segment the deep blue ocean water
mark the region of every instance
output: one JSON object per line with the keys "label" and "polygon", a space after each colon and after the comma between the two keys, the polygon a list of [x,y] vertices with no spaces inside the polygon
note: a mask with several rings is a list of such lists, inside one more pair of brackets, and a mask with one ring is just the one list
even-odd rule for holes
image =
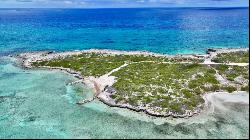
{"label": "deep blue ocean water", "polygon": [[156,8],[144,9],[139,9],[0,9],[0,55],[4,55],[19,52],[39,50],[50,50],[61,51],[87,49],[93,48],[104,49],[131,50],[143,50],[155,52],[171,54],[184,53],[205,53],[207,48],[234,47],[249,47],[248,35],[249,26],[248,21],[249,19],[248,8]]}
{"label": "deep blue ocean water", "polygon": [[133,50],[143,50],[168,54],[187,53],[205,53],[207,48],[216,47],[248,47],[248,32],[249,28],[248,21],[248,9],[244,8],[219,8],[167,9],[153,8],[155,9],[89,9],[85,10],[59,9],[0,9],[0,139],[13,138],[128,138],[199,138],[249,138],[249,104],[242,103],[249,98],[249,94],[237,95],[229,94],[228,98],[236,100],[231,102],[227,99],[215,98],[212,107],[197,116],[187,119],[159,118],[147,116],[143,113],[139,113],[124,109],[109,107],[97,100],[81,106],[75,104],[80,100],[88,98],[93,96],[93,90],[81,84],[71,86],[67,84],[78,79],[61,72],[44,70],[27,70],[17,67],[17,61],[4,55],[29,51],[46,50],[65,51],[69,50],[97,48],[102,49]]}

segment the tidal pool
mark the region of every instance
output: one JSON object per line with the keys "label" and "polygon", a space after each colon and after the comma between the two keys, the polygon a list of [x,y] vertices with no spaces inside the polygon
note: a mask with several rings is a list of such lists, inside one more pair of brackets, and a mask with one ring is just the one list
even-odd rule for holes
{"label": "tidal pool", "polygon": [[236,102],[232,96],[227,100],[220,96],[219,98],[213,98],[213,107],[199,115],[188,119],[182,119],[160,118],[150,117],[142,113],[136,113],[125,109],[111,108],[96,100],[85,105],[80,106],[76,104],[79,100],[92,97],[92,90],[85,86],[80,84],[72,86],[67,86],[67,83],[78,80],[67,74],[57,71],[35,70],[23,70],[15,65],[15,61],[4,58],[0,58],[0,138],[91,138],[249,138],[249,102],[242,102],[242,100],[249,98],[249,94],[233,95],[238,97]]}

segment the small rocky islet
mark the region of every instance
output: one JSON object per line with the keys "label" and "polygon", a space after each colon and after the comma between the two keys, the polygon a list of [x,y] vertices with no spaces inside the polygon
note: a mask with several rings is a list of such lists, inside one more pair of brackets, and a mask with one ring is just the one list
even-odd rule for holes
{"label": "small rocky islet", "polygon": [[[177,55],[173,56],[146,52],[131,52],[108,50],[91,50],[68,52],[59,53],[51,52],[40,52],[24,53],[17,56],[22,59],[24,68],[35,68],[58,69],[65,71],[80,79],[78,82],[82,82],[92,87],[95,91],[95,97],[110,106],[115,107],[127,108],[136,111],[142,111],[150,115],[164,117],[170,116],[175,117],[190,117],[201,112],[206,105],[204,97],[205,94],[217,92],[225,92],[230,93],[240,91],[244,91],[249,92],[249,49],[208,49],[207,54],[201,55]],[[88,102],[83,100],[80,104]]]}

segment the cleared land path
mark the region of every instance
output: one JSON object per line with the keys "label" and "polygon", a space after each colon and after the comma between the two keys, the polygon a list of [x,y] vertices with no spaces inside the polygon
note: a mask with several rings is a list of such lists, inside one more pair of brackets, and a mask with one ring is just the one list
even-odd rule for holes
{"label": "cleared land path", "polygon": [[[176,63],[170,62],[164,62],[146,61],[139,61],[141,62],[136,62],[126,63],[117,68],[114,69],[108,73],[95,79],[91,80],[94,84],[95,94],[94,98],[91,100],[84,100],[77,104],[84,104],[93,101],[104,89],[104,87],[108,85],[111,86],[110,83],[114,84],[114,81],[108,79],[114,79],[110,77],[111,74],[118,71],[123,68],[131,64],[140,63],[146,63],[150,62],[154,63],[171,64],[193,64],[193,62],[180,62]],[[199,63],[197,64],[206,65],[219,65],[236,66],[247,66],[250,64],[248,63],[217,63],[210,61],[204,61],[203,63]],[[217,76],[218,76],[220,83],[226,84],[228,81],[229,80],[225,80],[221,75],[219,75],[217,70],[215,68],[216,72]],[[80,81],[76,81],[77,83],[83,80],[78,80]],[[105,83],[105,81],[107,82],[108,80],[108,83]],[[102,79],[106,79],[107,80],[102,80]]]}

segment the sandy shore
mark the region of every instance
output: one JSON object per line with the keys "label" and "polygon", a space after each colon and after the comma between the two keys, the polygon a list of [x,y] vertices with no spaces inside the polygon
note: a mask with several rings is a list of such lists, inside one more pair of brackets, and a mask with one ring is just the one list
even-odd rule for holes
{"label": "sandy shore", "polygon": [[228,103],[229,104],[235,103],[244,105],[249,106],[249,93],[244,91],[236,91],[230,94],[226,92],[220,92],[208,93],[202,96],[205,101],[205,110],[211,113],[213,113],[215,108],[222,110],[226,110],[230,111],[228,107]]}
{"label": "sandy shore", "polygon": [[[127,63],[121,66],[102,76],[98,77],[85,77],[81,75],[81,73],[75,71],[70,69],[59,67],[48,67],[44,66],[39,68],[51,69],[50,70],[55,69],[66,72],[81,80],[85,84],[94,89],[95,93],[95,98],[97,98],[109,106],[114,107],[126,108],[135,111],[140,112],[144,112],[152,116],[163,117],[167,117],[171,116],[177,118],[182,118],[191,117],[194,115],[198,114],[202,111],[204,106],[208,106],[210,104],[207,102],[202,105],[197,106],[197,108],[192,111],[188,111],[183,114],[179,114],[172,112],[165,112],[165,114],[161,114],[154,111],[146,107],[134,107],[128,104],[117,104],[109,97],[110,93],[105,91],[105,87],[111,87],[115,82],[115,77],[110,75],[115,71],[117,71],[121,68],[127,66]],[[175,58],[173,57],[190,58],[202,59],[206,60],[202,63],[207,65],[212,64],[218,64],[220,63],[215,63],[211,61],[213,57],[220,53],[223,53],[239,51],[249,51],[249,48],[243,48],[241,49],[208,49],[207,54],[201,55],[194,55],[190,54],[184,55],[167,55],[148,52],[142,51],[127,51],[107,50],[103,50],[93,49],[80,51],[62,52],[58,53],[45,51],[41,52],[37,52],[23,53],[17,56],[22,62],[22,66],[25,68],[33,68],[31,64],[34,62],[45,60],[49,60],[57,58],[62,58],[73,55],[78,55],[84,53],[97,53],[101,54],[120,55],[143,55],[147,56],[149,55],[158,57],[162,57]],[[236,62],[235,66],[236,65],[244,66],[249,64],[237,64]],[[89,102],[87,101],[83,101],[82,103]],[[230,64],[233,65],[235,64]]]}

